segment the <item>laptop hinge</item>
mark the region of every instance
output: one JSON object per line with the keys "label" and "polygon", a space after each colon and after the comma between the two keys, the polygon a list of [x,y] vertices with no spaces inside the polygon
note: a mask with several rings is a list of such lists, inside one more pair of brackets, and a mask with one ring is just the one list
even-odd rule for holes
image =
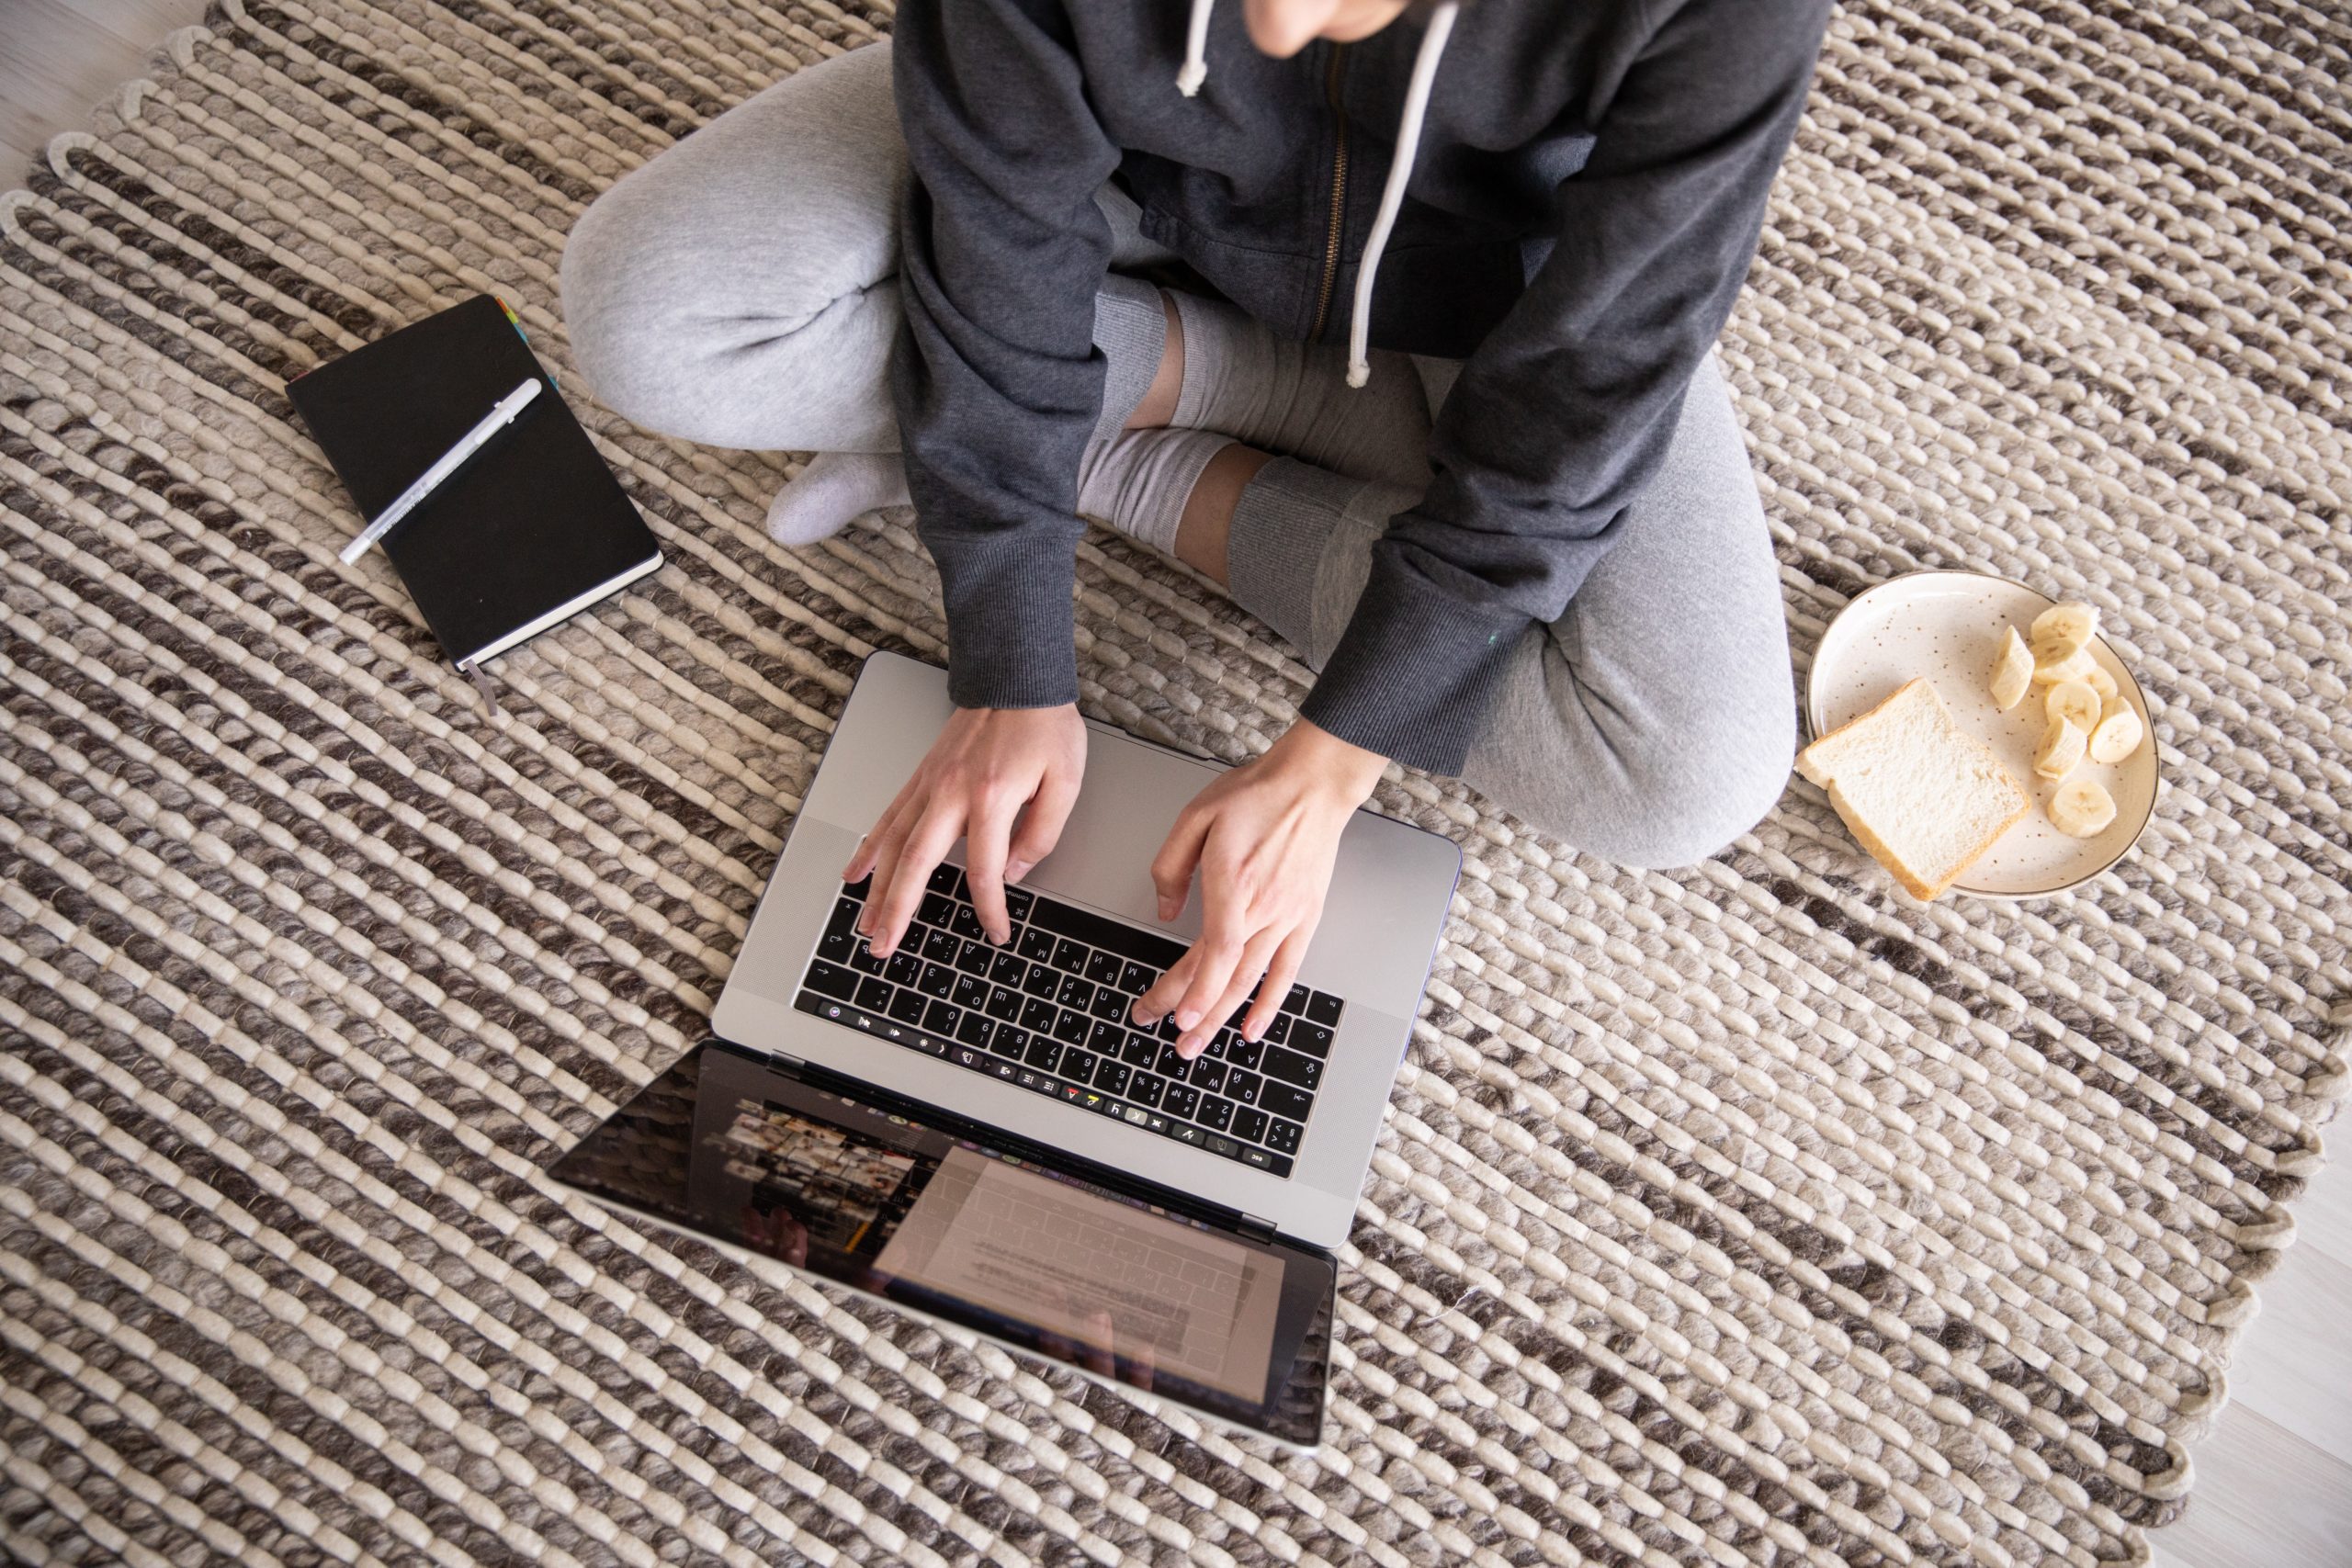
{"label": "laptop hinge", "polygon": [[1269,1245],[1276,1239],[1277,1230],[1272,1224],[1255,1215],[1242,1213],[1236,1228],[1238,1234],[1247,1239]]}

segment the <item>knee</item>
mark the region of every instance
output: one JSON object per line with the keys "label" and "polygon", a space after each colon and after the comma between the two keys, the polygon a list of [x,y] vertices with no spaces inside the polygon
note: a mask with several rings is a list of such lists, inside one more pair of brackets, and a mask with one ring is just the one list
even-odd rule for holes
{"label": "knee", "polygon": [[700,254],[693,218],[653,174],[659,165],[648,165],[605,191],[581,215],[566,242],[559,270],[561,308],[574,360],[590,390],[600,402],[642,428],[691,436],[694,412],[685,403],[698,379],[691,364],[698,341],[686,318],[695,297],[689,283],[697,265],[707,269],[714,258]]}
{"label": "knee", "polygon": [[1796,745],[1793,686],[1784,678],[1737,682],[1736,689],[1690,693],[1609,728],[1602,744],[1578,746],[1544,778],[1521,776],[1514,797],[1498,800],[1534,827],[1582,852],[1635,870],[1668,870],[1692,865],[1718,853],[1767,816],[1786,790]]}

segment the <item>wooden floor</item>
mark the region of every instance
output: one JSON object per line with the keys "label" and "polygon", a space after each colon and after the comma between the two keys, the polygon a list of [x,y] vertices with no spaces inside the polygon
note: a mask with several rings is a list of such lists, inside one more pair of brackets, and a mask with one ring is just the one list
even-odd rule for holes
{"label": "wooden floor", "polygon": [[[2232,1400],[2211,1435],[2195,1449],[2195,1498],[2183,1521],[2154,1538],[2160,1568],[2352,1568],[2352,1160],[2340,1160],[2320,1177],[2297,1210],[2300,1235],[2279,1271],[2258,1288],[2261,1311],[2229,1373]],[[205,0],[0,0],[0,186],[17,184],[51,136],[75,126],[120,83],[145,73],[145,60],[170,30],[200,21]]]}

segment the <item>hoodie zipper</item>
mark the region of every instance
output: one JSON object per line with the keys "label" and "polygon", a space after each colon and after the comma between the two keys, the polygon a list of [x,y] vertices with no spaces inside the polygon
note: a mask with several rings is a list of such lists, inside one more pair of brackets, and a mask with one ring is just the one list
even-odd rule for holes
{"label": "hoodie zipper", "polygon": [[1336,44],[1332,47],[1326,80],[1327,99],[1336,120],[1327,247],[1315,316],[1307,339],[1311,343],[1321,339],[1335,288],[1340,262],[1349,160],[1347,118],[1340,92],[1340,82],[1347,45]]}

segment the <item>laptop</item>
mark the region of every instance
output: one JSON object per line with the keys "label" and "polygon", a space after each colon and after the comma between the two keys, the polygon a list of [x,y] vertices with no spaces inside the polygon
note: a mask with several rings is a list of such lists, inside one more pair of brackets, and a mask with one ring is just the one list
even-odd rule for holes
{"label": "laptop", "polygon": [[1001,949],[986,942],[958,864],[941,865],[897,954],[878,961],[854,930],[868,886],[843,886],[837,874],[952,712],[944,671],[890,652],[866,660],[717,1005],[712,1033],[550,1167],[551,1179],[600,1202],[984,1336],[1285,1445],[1311,1448],[1321,1437],[1336,1266],[1460,868],[1451,840],[1362,810],[1344,829],[1323,920],[1276,1022],[1254,1043],[1227,1027],[1193,1062],[1175,1056],[1172,1025],[1136,1030],[1127,1008],[1198,934],[1198,887],[1178,920],[1160,922],[1148,867],[1179,812],[1222,769],[1091,721],[1084,784],[1056,851],[1008,894],[1013,940]]}

